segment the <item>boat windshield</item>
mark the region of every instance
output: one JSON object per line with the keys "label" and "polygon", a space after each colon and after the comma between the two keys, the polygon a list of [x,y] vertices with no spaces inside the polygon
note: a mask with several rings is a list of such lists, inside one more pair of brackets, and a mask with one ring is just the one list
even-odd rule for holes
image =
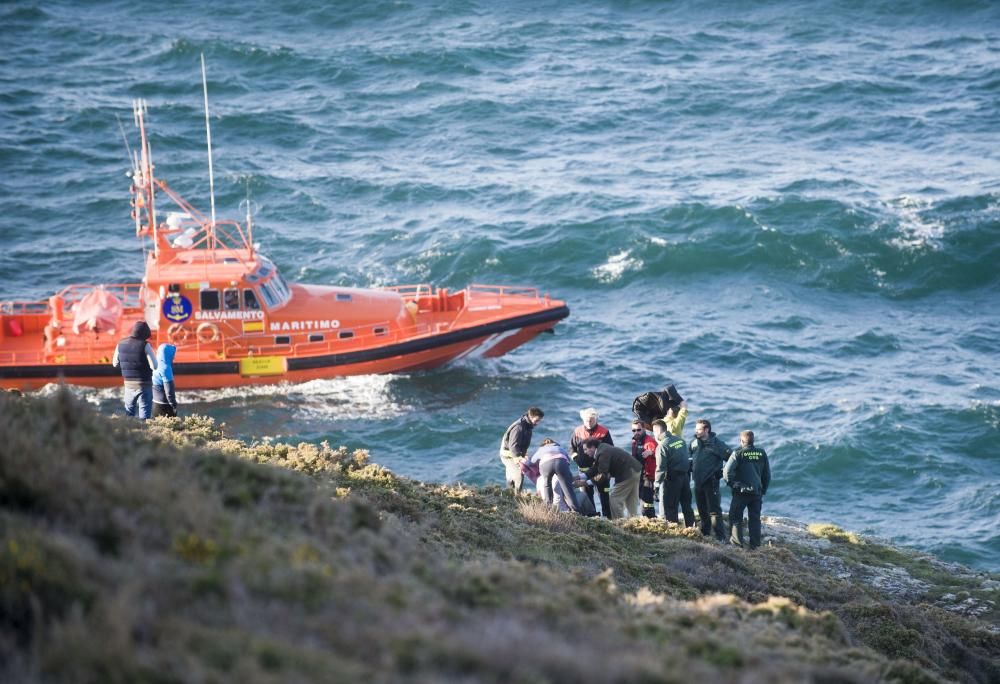
{"label": "boat windshield", "polygon": [[271,273],[276,271],[276,268],[270,260],[265,257],[261,257],[260,264],[254,273],[247,275],[246,278],[247,282],[252,283],[256,283],[268,277]]}
{"label": "boat windshield", "polygon": [[260,291],[266,304],[269,309],[273,309],[281,306],[287,303],[291,297],[291,293],[287,284],[279,273],[275,273],[271,279],[266,281],[261,284]]}

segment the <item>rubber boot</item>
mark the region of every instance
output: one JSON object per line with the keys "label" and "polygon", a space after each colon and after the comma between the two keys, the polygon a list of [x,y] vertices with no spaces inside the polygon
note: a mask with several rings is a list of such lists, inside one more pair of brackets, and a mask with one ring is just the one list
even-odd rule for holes
{"label": "rubber boot", "polygon": [[747,523],[744,521],[740,521],[736,523],[731,523],[731,529],[730,542],[734,545],[744,548],[747,548]]}
{"label": "rubber boot", "polygon": [[719,542],[725,543],[727,539],[726,526],[721,514],[710,514],[712,530],[714,531],[715,537]]}

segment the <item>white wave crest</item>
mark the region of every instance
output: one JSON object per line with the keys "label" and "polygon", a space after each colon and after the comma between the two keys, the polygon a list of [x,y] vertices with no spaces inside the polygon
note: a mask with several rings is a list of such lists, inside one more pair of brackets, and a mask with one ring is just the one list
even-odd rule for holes
{"label": "white wave crest", "polygon": [[898,236],[890,240],[889,244],[902,250],[909,250],[925,247],[940,249],[940,242],[944,235],[945,227],[943,222],[936,220],[927,220],[920,213],[933,205],[930,199],[903,195],[892,200],[888,203],[894,210],[898,218]]}
{"label": "white wave crest", "polygon": [[628,270],[637,270],[641,268],[643,264],[641,260],[631,256],[629,252],[626,250],[614,255],[613,255],[603,264],[594,268],[592,272],[594,276],[599,282],[610,283],[620,279],[623,274]]}

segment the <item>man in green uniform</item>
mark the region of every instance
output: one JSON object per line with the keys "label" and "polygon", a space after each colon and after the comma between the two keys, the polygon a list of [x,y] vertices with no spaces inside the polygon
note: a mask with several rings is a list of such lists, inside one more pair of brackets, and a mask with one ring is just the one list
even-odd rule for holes
{"label": "man in green uniform", "polygon": [[732,492],[732,499],[728,516],[733,530],[731,542],[743,547],[746,537],[742,511],[747,510],[749,521],[749,547],[753,549],[758,548],[761,542],[761,517],[762,497],[766,494],[770,481],[770,469],[767,455],[764,449],[754,446],[754,433],[748,429],[740,433],[741,447],[734,451],[726,463],[724,469],[724,477]]}
{"label": "man in green uniform", "polygon": [[656,465],[654,488],[660,490],[663,509],[663,518],[670,522],[678,523],[678,504],[683,512],[685,527],[693,527],[694,521],[690,483],[690,458],[687,443],[680,437],[670,433],[667,424],[662,420],[655,420],[652,424],[653,433],[658,445],[655,453]]}
{"label": "man in green uniform", "polygon": [[693,473],[696,503],[700,520],[700,529],[703,535],[708,536],[714,531],[716,539],[722,542],[726,542],[726,531],[721,510],[721,499],[719,483],[723,474],[723,466],[733,451],[712,432],[710,422],[705,419],[696,420],[695,439],[689,444],[693,462]]}

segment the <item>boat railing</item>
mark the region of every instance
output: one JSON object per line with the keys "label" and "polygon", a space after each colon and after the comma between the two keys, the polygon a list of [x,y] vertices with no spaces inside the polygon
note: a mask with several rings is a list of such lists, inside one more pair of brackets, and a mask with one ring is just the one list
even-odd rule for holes
{"label": "boat railing", "polygon": [[30,315],[45,314],[48,310],[48,305],[47,301],[16,301],[12,300],[0,302],[0,315],[11,316]]}
{"label": "boat railing", "polygon": [[397,292],[403,298],[415,299],[433,295],[433,287],[428,284],[417,284],[413,285],[387,286],[382,288],[385,291]]}
{"label": "boat railing", "polygon": [[485,285],[481,284],[471,284],[465,289],[469,294],[474,296],[479,295],[494,295],[500,297],[511,296],[526,297],[534,299],[541,299],[538,289],[533,287]]}
{"label": "boat railing", "polygon": [[80,301],[94,290],[101,289],[115,296],[122,304],[125,309],[141,309],[143,305],[143,299],[144,285],[140,283],[132,283],[130,284],[113,284],[109,285],[79,284],[69,286],[60,291],[57,296],[61,297],[64,303],[65,311],[70,311],[72,306]]}

